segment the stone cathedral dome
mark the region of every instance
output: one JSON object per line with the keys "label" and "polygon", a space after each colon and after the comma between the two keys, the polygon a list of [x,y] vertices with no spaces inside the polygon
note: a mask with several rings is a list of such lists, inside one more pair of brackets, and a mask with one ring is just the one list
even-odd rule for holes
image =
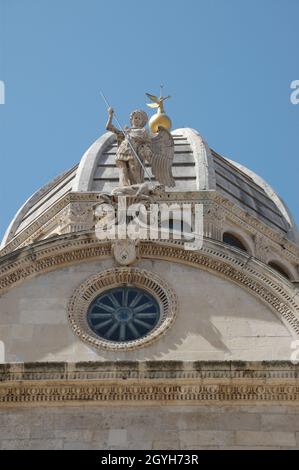
{"label": "stone cathedral dome", "polygon": [[[210,149],[197,131],[184,127],[167,134],[174,158],[171,170],[175,183],[173,187],[159,186],[143,195],[146,216],[155,214],[152,204],[176,207],[179,214],[186,207],[190,208],[190,225],[197,214],[203,215],[191,235],[203,243],[197,245],[175,237],[175,228],[185,235],[185,226],[174,211],[168,222],[171,236],[166,239],[160,230],[165,219],[156,217],[158,230],[152,238],[101,238],[98,224],[103,218],[103,208],[108,205],[114,215],[119,208],[115,189],[119,184],[119,169],[115,164],[118,145],[114,134],[107,132],[93,143],[76,166],[58,176],[28,199],[16,214],[6,232],[0,250],[0,353],[4,359],[0,365],[0,405],[21,437],[14,444],[16,448],[58,448],[171,449],[206,448],[211,444],[218,448],[244,448],[253,442],[259,448],[270,444],[287,447],[295,447],[294,404],[298,403],[298,367],[292,360],[299,337],[299,233],[287,207],[271,187],[253,172]],[[294,432],[279,432],[286,429],[290,426]],[[46,437],[41,445],[39,435]]]}
{"label": "stone cathedral dome", "polygon": [[[197,131],[188,128],[174,130],[175,154],[173,168],[174,177],[176,184],[174,188],[169,188],[170,192],[183,192],[214,191],[225,198],[232,204],[262,223],[278,231],[282,237],[295,243],[299,243],[298,231],[291,215],[286,205],[277,194],[263,179],[247,168],[231,160],[220,155],[209,147]],[[118,183],[118,172],[115,162],[115,157],[117,145],[114,134],[107,132],[93,143],[82,157],[79,164],[55,178],[32,195],[18,211],[7,230],[2,242],[2,248],[11,243],[15,238],[23,233],[40,217],[66,195],[70,193],[101,192],[109,193]]]}

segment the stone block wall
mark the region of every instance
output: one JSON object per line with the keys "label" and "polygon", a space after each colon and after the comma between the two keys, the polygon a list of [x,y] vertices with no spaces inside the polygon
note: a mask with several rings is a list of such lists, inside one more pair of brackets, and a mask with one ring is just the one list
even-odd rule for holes
{"label": "stone block wall", "polygon": [[90,404],[86,405],[77,405],[10,407],[0,409],[0,449],[151,449],[174,450],[196,449],[299,449],[299,407],[292,405],[210,405],[206,404],[192,405],[141,406],[137,404],[130,406],[125,405],[111,406]]}
{"label": "stone block wall", "polygon": [[226,449],[299,449],[299,391],[298,380],[299,366],[288,362],[173,362],[169,361],[131,362],[110,362],[0,364],[0,449],[159,449],[163,450]]}
{"label": "stone block wall", "polygon": [[139,263],[137,267],[157,274],[175,290],[178,300],[178,310],[176,320],[168,331],[147,347],[119,352],[92,349],[74,334],[69,324],[67,306],[76,288],[92,275],[113,267],[112,259],[99,262],[82,263],[72,267],[67,267],[41,275],[26,281],[0,296],[0,339],[5,345],[5,362],[63,361],[166,360],[213,360],[248,360],[252,361],[271,360],[289,360],[292,353],[292,343],[294,339],[290,330],[274,312],[257,298],[242,288],[210,273],[196,268],[169,262],[144,260]]}

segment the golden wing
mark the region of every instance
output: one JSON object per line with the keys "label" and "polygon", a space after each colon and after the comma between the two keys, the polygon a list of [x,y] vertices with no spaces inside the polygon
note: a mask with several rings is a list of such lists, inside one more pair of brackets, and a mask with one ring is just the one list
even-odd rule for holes
{"label": "golden wing", "polygon": [[146,103],[147,106],[151,108],[159,108],[159,104],[157,103]]}
{"label": "golden wing", "polygon": [[157,96],[149,94],[150,93],[145,93],[148,97],[149,99],[155,103],[159,104],[159,98]]}

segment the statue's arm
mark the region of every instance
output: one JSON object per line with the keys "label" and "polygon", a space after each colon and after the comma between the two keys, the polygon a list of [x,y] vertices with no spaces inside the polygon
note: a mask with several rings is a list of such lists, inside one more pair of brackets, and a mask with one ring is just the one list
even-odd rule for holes
{"label": "statue's arm", "polygon": [[114,133],[118,136],[122,136],[123,135],[122,131],[115,127],[112,122],[113,118],[114,111],[113,108],[109,108],[108,111],[108,120],[106,124],[106,130],[110,131]]}

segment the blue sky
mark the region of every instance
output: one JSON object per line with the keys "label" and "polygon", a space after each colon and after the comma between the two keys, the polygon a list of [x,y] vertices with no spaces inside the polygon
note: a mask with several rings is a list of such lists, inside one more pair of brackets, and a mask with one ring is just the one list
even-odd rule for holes
{"label": "blue sky", "polygon": [[152,0],[148,2],[139,0],[0,0],[0,78],[6,85],[6,103],[0,106],[1,203],[0,208],[0,236],[21,204],[37,189],[59,173],[77,163],[86,149],[105,130],[106,110],[99,93],[101,88],[113,104],[122,122],[127,124],[129,111],[137,107],[145,107],[145,92],[158,93],[160,82],[172,97],[167,103],[167,111],[172,118],[174,128],[183,126],[196,128],[217,152],[241,163],[261,175],[284,199],[299,223],[298,190],[299,160],[299,106],[290,103],[290,83],[299,78],[299,0]]}

